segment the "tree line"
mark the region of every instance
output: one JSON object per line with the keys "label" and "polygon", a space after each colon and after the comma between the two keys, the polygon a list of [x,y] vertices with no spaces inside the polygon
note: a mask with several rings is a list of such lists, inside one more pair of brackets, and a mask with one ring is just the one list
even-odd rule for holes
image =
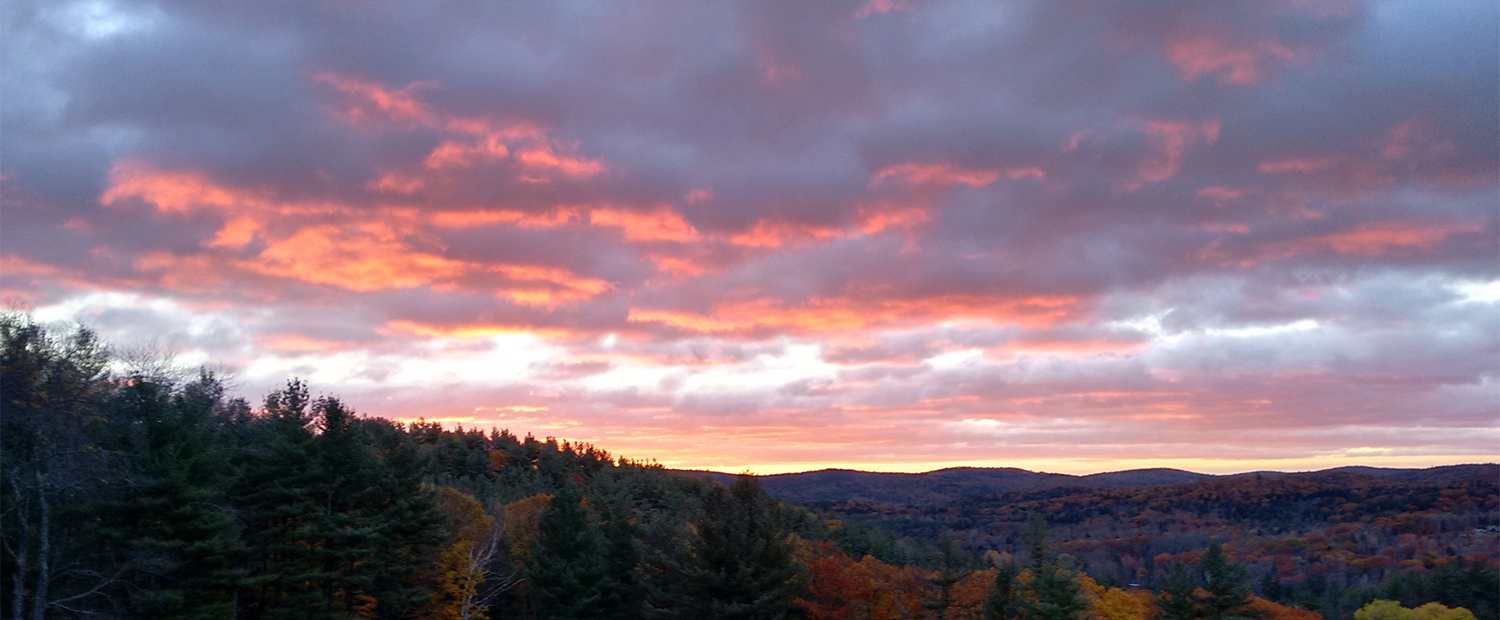
{"label": "tree line", "polygon": [[1251,596],[1243,567],[1215,543],[1154,590],[1093,581],[1049,536],[1046,522],[1035,515],[1020,547],[977,555],[947,537],[894,552],[889,531],[836,520],[775,500],[748,476],[726,486],[570,442],[361,416],[336,396],[316,396],[305,382],[291,380],[255,405],[230,393],[223,379],[206,370],[180,377],[166,365],[129,365],[87,329],[53,330],[19,313],[0,316],[0,613],[7,618],[321,619],[759,619],[952,618],[1030,620],[1223,620],[1230,617],[1315,620],[1317,615]]}

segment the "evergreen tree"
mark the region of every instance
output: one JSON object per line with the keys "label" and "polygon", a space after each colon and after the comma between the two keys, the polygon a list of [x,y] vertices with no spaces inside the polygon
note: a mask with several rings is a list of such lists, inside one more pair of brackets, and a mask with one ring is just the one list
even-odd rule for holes
{"label": "evergreen tree", "polygon": [[562,620],[584,620],[600,617],[605,609],[601,589],[604,572],[604,563],[601,557],[599,531],[582,505],[575,485],[567,482],[553,498],[551,504],[541,515],[537,523],[539,538],[531,557],[528,573],[544,617]]}
{"label": "evergreen tree", "polygon": [[1262,618],[1264,614],[1250,606],[1250,588],[1245,584],[1246,572],[1243,566],[1227,561],[1220,542],[1213,540],[1201,560],[1201,576],[1196,575],[1181,563],[1172,565],[1163,579],[1161,594],[1158,598],[1158,607],[1164,620],[1237,620]]}
{"label": "evergreen tree", "polygon": [[1005,561],[997,566],[997,574],[988,591],[982,607],[982,611],[984,620],[1011,620],[1020,616],[1017,601],[1017,579],[1021,571],[1012,561]]}
{"label": "evergreen tree", "polygon": [[382,496],[375,487],[379,476],[372,452],[355,432],[353,413],[338,399],[323,397],[315,400],[311,408],[314,426],[320,430],[311,446],[322,478],[311,489],[314,501],[323,509],[311,523],[313,555],[320,569],[316,579],[325,611],[339,615],[360,615],[374,605],[373,582],[368,563],[382,560],[375,552],[374,545],[381,509],[389,498]]}
{"label": "evergreen tree", "polygon": [[672,579],[679,582],[651,604],[663,616],[701,620],[778,620],[787,616],[794,608],[791,598],[796,591],[798,570],[793,560],[789,534],[780,519],[780,514],[755,479],[743,475],[729,488],[715,484],[708,487],[703,496],[701,510],[693,522],[688,542],[689,560]]}
{"label": "evergreen tree", "polygon": [[621,488],[605,487],[606,494],[599,503],[603,529],[601,592],[601,620],[640,620],[644,601],[644,593],[637,569],[641,559],[636,527],[632,520],[633,511],[628,504],[628,497]]}
{"label": "evergreen tree", "polygon": [[1185,565],[1174,562],[1167,570],[1162,580],[1160,594],[1157,598],[1157,607],[1163,620],[1200,620],[1203,616],[1199,598],[1196,592],[1198,584]]}
{"label": "evergreen tree", "polygon": [[1206,595],[1200,603],[1203,609],[1202,616],[1211,620],[1223,620],[1253,618],[1260,618],[1263,614],[1249,607],[1250,599],[1250,588],[1245,584],[1246,570],[1242,565],[1228,562],[1224,554],[1221,543],[1214,539],[1201,559],[1204,575],[1204,588]]}
{"label": "evergreen tree", "polygon": [[939,597],[937,601],[927,603],[926,607],[938,610],[938,618],[947,618],[948,610],[953,604],[952,587],[973,573],[971,558],[946,534],[939,539],[939,567],[936,575],[928,581],[939,588]]}
{"label": "evergreen tree", "polygon": [[235,566],[244,550],[224,492],[230,473],[211,423],[222,403],[223,386],[212,375],[205,373],[174,395],[170,385],[144,377],[134,376],[114,398],[111,407],[127,433],[122,438],[129,493],[121,499],[103,503],[98,511],[101,527],[98,535],[120,548],[127,559],[125,568],[133,569],[132,587],[127,590],[131,609],[149,618],[225,618],[234,616],[233,593],[243,572]]}
{"label": "evergreen tree", "polygon": [[1038,513],[1031,513],[1026,538],[1031,557],[1031,578],[1025,585],[1017,599],[1017,610],[1021,619],[1028,620],[1079,620],[1086,605],[1073,573],[1062,568],[1060,561],[1050,547],[1046,521]]}
{"label": "evergreen tree", "polygon": [[[390,435],[391,424],[383,420],[362,420],[357,426],[361,438],[377,456],[372,465],[375,471],[369,502],[373,524],[369,542],[373,554],[359,567],[367,576],[380,618],[409,618],[409,611],[424,606],[432,594],[421,580],[421,572],[412,568],[426,565],[445,536],[443,515],[432,493],[423,489],[421,481],[424,470],[418,454],[406,434]],[[380,437],[386,438],[383,446]]]}
{"label": "evergreen tree", "polygon": [[235,491],[244,513],[245,537],[251,574],[244,580],[239,598],[240,616],[254,620],[284,620],[327,618],[320,581],[325,577],[316,552],[320,546],[315,536],[326,510],[318,501],[326,477],[315,451],[307,384],[293,380],[282,390],[274,391],[266,396],[263,415],[250,421],[252,442],[245,451],[242,472]]}

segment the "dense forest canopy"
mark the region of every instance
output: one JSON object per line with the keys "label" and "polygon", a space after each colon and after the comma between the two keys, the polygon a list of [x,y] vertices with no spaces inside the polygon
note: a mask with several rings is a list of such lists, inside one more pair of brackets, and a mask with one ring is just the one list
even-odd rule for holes
{"label": "dense forest canopy", "polygon": [[1209,481],[1120,489],[1063,488],[998,494],[924,506],[825,501],[800,506],[778,501],[747,475],[727,485],[555,439],[359,416],[351,405],[293,379],[255,405],[228,392],[223,379],[207,371],[179,377],[168,364],[126,365],[86,328],[51,329],[22,314],[0,316],[0,491],[3,501],[0,613],[9,618],[461,618],[777,619],[946,618],[1045,620],[1221,620],[1226,619],[1495,620],[1499,585],[1495,479],[1415,484],[1350,476]]}

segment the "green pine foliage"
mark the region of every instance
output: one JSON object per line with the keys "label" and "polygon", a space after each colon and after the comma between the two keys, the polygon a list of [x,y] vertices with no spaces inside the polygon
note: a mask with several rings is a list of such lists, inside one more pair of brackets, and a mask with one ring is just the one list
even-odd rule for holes
{"label": "green pine foliage", "polygon": [[212,375],[205,374],[175,394],[160,383],[134,376],[110,401],[110,414],[121,422],[122,435],[118,448],[126,478],[135,491],[118,499],[99,503],[99,535],[137,568],[136,587],[129,592],[129,608],[146,616],[168,619],[222,618],[234,615],[234,590],[245,572],[238,564],[245,551],[239,537],[238,525],[222,498],[233,473],[224,452],[212,450],[212,425],[216,405],[222,401],[223,387]]}
{"label": "green pine foliage", "polygon": [[1009,620],[1020,617],[1020,612],[1017,602],[1019,591],[1017,580],[1020,574],[1020,569],[1014,562],[1006,561],[996,567],[996,576],[987,592],[982,608],[982,613],[984,620]]}
{"label": "green pine foliage", "polygon": [[1060,560],[1050,546],[1048,527],[1044,518],[1039,513],[1032,513],[1029,518],[1029,526],[1026,541],[1031,558],[1030,570],[1031,578],[1024,585],[1017,599],[1017,615],[1023,620],[1079,620],[1087,606],[1073,572],[1063,568]]}
{"label": "green pine foliage", "polygon": [[602,543],[599,528],[582,505],[575,484],[564,484],[538,522],[539,538],[529,566],[529,575],[544,617],[560,620],[581,620],[599,617],[603,607],[601,583],[604,577],[604,565],[600,547]]}
{"label": "green pine foliage", "polygon": [[712,485],[702,494],[701,507],[688,529],[686,552],[662,576],[650,609],[662,617],[714,620],[777,620],[787,617],[794,609],[791,597],[797,592],[799,571],[793,559],[789,533],[783,520],[783,512],[752,477],[742,476],[730,487]]}

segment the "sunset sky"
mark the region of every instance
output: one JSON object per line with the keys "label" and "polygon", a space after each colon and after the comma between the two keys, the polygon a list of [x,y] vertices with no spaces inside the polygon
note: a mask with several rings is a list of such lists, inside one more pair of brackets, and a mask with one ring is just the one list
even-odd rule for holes
{"label": "sunset sky", "polygon": [[0,6],[0,297],[46,321],[83,321],[123,350],[152,348],[225,370],[251,402],[295,375],[368,415],[438,421],[590,442],[615,454],[680,467],[771,473],[833,467],[916,472],[962,464],[1080,473],[1159,466],[1214,472],[1366,465],[1403,467],[1500,460],[1500,4],[1492,0],[1036,1],[525,2],[9,0]]}

